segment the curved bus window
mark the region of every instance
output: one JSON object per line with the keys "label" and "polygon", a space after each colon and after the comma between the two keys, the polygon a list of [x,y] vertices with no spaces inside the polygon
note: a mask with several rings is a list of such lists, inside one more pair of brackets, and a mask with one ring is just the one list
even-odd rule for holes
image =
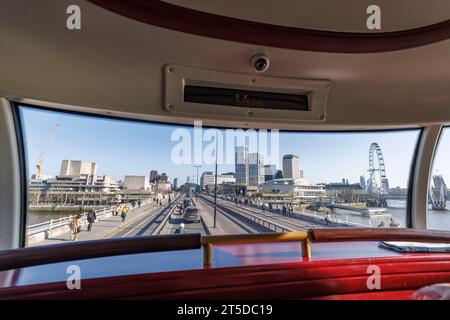
{"label": "curved bus window", "polygon": [[197,232],[203,234],[228,234],[294,231],[314,227],[404,227],[406,223],[406,207],[410,168],[420,130],[360,132],[299,132],[271,130],[220,129],[203,127],[200,120],[188,126],[142,122],[57,112],[22,106],[20,112],[26,149],[28,200],[27,221],[27,245],[31,246],[73,241],[93,240],[102,238]]}
{"label": "curved bus window", "polygon": [[450,182],[450,128],[444,128],[441,134],[435,155],[432,170],[432,175],[430,181],[428,197],[428,228],[431,229],[450,230],[450,192],[446,184]]}

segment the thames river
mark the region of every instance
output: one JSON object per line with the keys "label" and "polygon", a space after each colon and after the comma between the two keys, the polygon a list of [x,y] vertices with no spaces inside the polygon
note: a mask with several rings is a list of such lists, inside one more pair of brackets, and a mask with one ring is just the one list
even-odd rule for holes
{"label": "thames river", "polygon": [[[392,217],[399,223],[401,227],[405,227],[406,221],[406,200],[387,200],[388,206],[388,214],[386,215],[367,217],[363,217],[356,213],[346,212],[341,211],[336,214],[336,218],[344,220],[348,219],[350,221],[366,225],[375,227],[379,225],[382,220],[387,228],[389,226],[391,218]],[[428,228],[431,229],[450,230],[450,211],[437,211],[431,210],[431,206],[429,206],[428,213]],[[450,201],[447,201],[447,208],[450,208]]]}

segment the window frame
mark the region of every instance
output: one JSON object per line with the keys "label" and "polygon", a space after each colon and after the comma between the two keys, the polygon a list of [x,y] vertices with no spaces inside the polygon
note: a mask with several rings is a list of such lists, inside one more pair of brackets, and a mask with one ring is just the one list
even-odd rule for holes
{"label": "window frame", "polygon": [[[27,205],[27,178],[29,173],[26,160],[25,141],[23,128],[23,124],[20,113],[20,108],[23,107],[39,110],[63,113],[68,114],[113,120],[161,125],[173,125],[192,128],[193,124],[188,124],[173,122],[166,122],[140,119],[136,119],[112,115],[99,114],[94,112],[86,112],[75,110],[66,110],[62,104],[60,109],[57,104],[39,102],[40,105],[17,101],[10,101],[15,125],[20,165],[20,209],[21,225],[19,238],[20,242],[19,247],[25,247],[26,243],[26,231],[27,225],[26,221]],[[405,212],[406,215],[405,228],[416,228],[414,215],[417,214],[414,198],[417,191],[415,180],[418,171],[422,167],[419,162],[423,157],[423,151],[421,147],[425,137],[424,133],[430,126],[412,126],[403,128],[395,128],[359,130],[290,130],[279,129],[279,132],[294,133],[371,133],[384,132],[382,133],[405,131],[418,131],[417,141],[412,156],[408,180],[407,185],[408,189]],[[228,127],[210,126],[203,126],[203,128],[224,129],[228,129]],[[428,182],[430,178],[431,166],[428,171]],[[435,146],[431,158],[434,160]],[[254,128],[257,132],[260,128]],[[424,215],[427,216],[427,210]],[[439,141],[439,137],[435,143]]]}

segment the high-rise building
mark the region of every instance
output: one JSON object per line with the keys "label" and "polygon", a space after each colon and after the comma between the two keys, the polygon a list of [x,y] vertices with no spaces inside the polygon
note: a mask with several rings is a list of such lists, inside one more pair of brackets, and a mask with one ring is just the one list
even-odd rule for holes
{"label": "high-rise building", "polygon": [[258,186],[264,182],[264,158],[262,154],[260,153],[249,153],[249,163],[248,167],[249,177],[249,185],[252,186]]}
{"label": "high-rise building", "polygon": [[177,187],[178,182],[178,178],[174,178],[173,185],[173,189],[177,189],[178,185]]}
{"label": "high-rise building", "polygon": [[187,184],[191,183],[190,182],[190,176],[187,176],[186,181]]}
{"label": "high-rise building", "polygon": [[248,147],[246,146],[238,146],[235,150],[235,171],[236,183],[240,185],[249,185],[249,158]]}
{"label": "high-rise building", "polygon": [[269,181],[275,179],[276,171],[277,173],[276,165],[264,165],[264,179],[265,181]]}
{"label": "high-rise building", "polygon": [[157,181],[158,175],[158,171],[156,170],[151,170],[150,173],[150,181],[151,183],[155,183]]}
{"label": "high-rise building", "polygon": [[360,185],[362,190],[365,191],[366,191],[366,183],[365,178],[364,176],[360,176]]}
{"label": "high-rise building", "polygon": [[284,155],[283,158],[283,174],[284,178],[300,178],[300,164],[299,157],[295,155],[290,154],[288,155]]}

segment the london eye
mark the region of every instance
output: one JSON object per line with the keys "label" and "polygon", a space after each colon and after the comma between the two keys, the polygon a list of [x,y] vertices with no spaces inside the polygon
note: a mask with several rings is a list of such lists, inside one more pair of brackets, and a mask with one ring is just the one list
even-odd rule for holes
{"label": "london eye", "polygon": [[[385,164],[382,152],[380,146],[375,142],[371,144],[369,151],[369,176],[367,186],[367,192],[370,194],[386,194],[389,189],[389,185],[388,180],[386,176]],[[374,162],[376,157],[376,163]]]}

